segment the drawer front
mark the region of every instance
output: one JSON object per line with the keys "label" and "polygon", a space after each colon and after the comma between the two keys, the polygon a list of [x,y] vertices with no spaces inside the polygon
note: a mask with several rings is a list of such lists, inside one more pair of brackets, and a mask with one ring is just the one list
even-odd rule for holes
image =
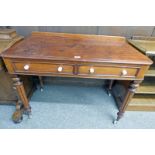
{"label": "drawer front", "polygon": [[60,64],[40,63],[28,63],[18,62],[14,62],[13,64],[15,72],[20,72],[35,73],[48,73],[63,74],[73,74],[73,67],[72,65]]}
{"label": "drawer front", "polygon": [[80,66],[79,69],[79,75],[84,75],[99,76],[107,76],[122,77],[136,77],[138,72],[138,68],[119,67],[111,66]]}
{"label": "drawer front", "polygon": [[56,75],[60,74],[64,74],[74,76],[83,76],[90,77],[111,78],[134,78],[137,76],[140,69],[141,68],[136,67],[124,66],[110,66],[84,65],[85,64],[78,65],[74,64],[58,63],[59,62],[53,63],[35,62],[29,62],[25,61],[21,62],[22,61],[16,62],[17,61],[13,62],[12,62],[14,70],[17,73],[37,74],[56,74]]}

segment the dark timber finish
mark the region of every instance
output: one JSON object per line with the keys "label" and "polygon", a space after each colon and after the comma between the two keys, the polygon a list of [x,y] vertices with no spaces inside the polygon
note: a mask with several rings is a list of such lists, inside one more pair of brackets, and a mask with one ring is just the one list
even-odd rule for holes
{"label": "dark timber finish", "polygon": [[[134,48],[127,43],[125,37],[118,37],[99,35],[93,35],[71,34],[60,33],[44,32],[34,32],[34,33],[21,42],[18,43],[2,54],[3,59],[5,63],[10,74],[21,75],[53,76],[71,77],[88,78],[104,79],[123,80],[130,80],[131,82],[130,86],[122,105],[119,111],[117,120],[119,120],[122,115],[123,114],[139,83],[143,80],[145,72],[147,71],[152,62],[151,60]],[[25,99],[26,96],[24,95],[23,103],[26,109],[30,107]],[[23,93],[24,89],[22,88],[17,92]]]}

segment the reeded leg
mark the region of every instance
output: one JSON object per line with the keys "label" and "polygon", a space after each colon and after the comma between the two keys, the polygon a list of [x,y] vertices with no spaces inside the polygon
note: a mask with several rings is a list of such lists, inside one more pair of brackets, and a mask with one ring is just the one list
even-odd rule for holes
{"label": "reeded leg", "polygon": [[43,91],[43,86],[44,88],[43,81],[43,80],[41,76],[39,76],[40,88],[41,91]]}
{"label": "reeded leg", "polygon": [[112,87],[114,83],[114,80],[110,80],[110,82],[107,88],[107,92],[110,97],[111,95]]}
{"label": "reeded leg", "polygon": [[119,112],[117,114],[117,118],[114,122],[115,125],[123,116],[126,109],[128,105],[128,104],[132,98],[136,90],[139,86],[139,84],[143,81],[132,81],[130,84],[127,92],[123,102],[120,108],[119,107]]}
{"label": "reeded leg", "polygon": [[21,121],[23,116],[21,115],[25,114],[29,116],[31,115],[31,108],[29,104],[28,99],[26,95],[24,87],[22,82],[21,82],[19,77],[16,76],[12,77],[14,87],[16,90],[18,95],[17,95],[19,99],[18,103],[19,102],[20,102],[21,100],[22,104],[19,109],[19,105],[16,106],[16,110],[12,117],[13,121],[16,123],[22,122]]}

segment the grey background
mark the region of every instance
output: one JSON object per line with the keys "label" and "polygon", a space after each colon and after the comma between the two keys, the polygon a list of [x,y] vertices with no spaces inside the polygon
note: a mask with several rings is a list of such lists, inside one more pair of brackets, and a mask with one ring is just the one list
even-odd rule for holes
{"label": "grey background", "polygon": [[155,36],[155,27],[153,26],[9,26],[9,28],[14,28],[20,34],[24,36],[26,36],[30,35],[32,31],[45,31],[60,32],[73,33],[90,34],[98,34],[109,35],[124,36],[128,38],[132,37],[130,36],[138,35],[151,36]]}

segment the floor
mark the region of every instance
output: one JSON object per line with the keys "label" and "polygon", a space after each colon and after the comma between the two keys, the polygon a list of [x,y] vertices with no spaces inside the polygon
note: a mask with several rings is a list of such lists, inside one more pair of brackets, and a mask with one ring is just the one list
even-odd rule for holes
{"label": "floor", "polygon": [[19,124],[14,124],[11,119],[11,116],[14,111],[15,107],[13,106],[0,106],[0,128],[6,129],[6,128],[10,129],[14,128],[16,129],[23,128],[21,129],[28,128],[39,128],[44,129],[42,128],[49,129],[47,128],[54,129],[90,129],[117,129],[122,128],[124,129],[155,128],[155,112],[126,112],[124,117],[118,124],[114,125],[112,122],[116,117],[117,111],[118,111],[114,101],[113,97],[109,97],[106,93],[103,87],[99,86],[65,85],[51,84],[53,85],[45,85],[43,93],[39,89],[35,91],[32,97],[30,102],[32,109],[32,118],[28,119],[25,115],[23,121]]}

